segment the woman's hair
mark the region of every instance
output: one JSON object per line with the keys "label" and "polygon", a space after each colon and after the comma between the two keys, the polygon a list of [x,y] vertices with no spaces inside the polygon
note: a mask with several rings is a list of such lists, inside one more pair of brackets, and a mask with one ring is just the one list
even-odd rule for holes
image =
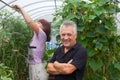
{"label": "woman's hair", "polygon": [[48,23],[48,21],[44,19],[41,19],[37,21],[40,22],[43,26],[43,30],[46,34],[47,38],[47,41],[50,41],[51,37],[50,38],[51,30],[51,25],[49,21]]}

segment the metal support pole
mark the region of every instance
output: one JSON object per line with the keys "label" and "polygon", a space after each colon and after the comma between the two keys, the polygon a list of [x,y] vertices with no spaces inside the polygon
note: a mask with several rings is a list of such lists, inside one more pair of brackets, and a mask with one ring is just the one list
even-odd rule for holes
{"label": "metal support pole", "polygon": [[0,0],[1,2],[10,7],[12,7],[10,5],[5,2],[1,0]]}
{"label": "metal support pole", "polygon": [[54,0],[55,6],[56,10],[57,9],[56,0]]}

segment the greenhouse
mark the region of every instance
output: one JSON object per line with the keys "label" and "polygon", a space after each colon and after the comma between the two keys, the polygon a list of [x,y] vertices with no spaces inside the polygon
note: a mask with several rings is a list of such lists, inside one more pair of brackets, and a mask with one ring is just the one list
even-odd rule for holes
{"label": "greenhouse", "polygon": [[[55,77],[65,76],[60,79],[77,80],[120,80],[120,0],[0,0],[0,80],[43,80],[45,78],[35,79],[37,78],[32,79],[30,75],[30,68],[32,72],[32,70],[27,59],[29,55],[31,49],[37,49],[43,54],[39,56],[41,60],[37,63],[45,63],[41,65],[44,66],[43,72],[38,74],[42,77],[47,77],[47,80],[59,80]],[[73,72],[68,74],[70,68],[65,68],[66,70],[62,72],[62,69],[56,73],[51,74],[48,69],[49,64],[55,54],[53,53],[60,53],[59,48],[64,51],[65,49],[70,48],[65,53],[69,53],[70,56],[70,51],[74,50],[76,46],[72,46],[72,39],[74,42],[74,38],[76,42],[81,45],[86,49],[87,56],[86,61],[84,68],[78,68],[78,66],[74,65],[75,60],[78,60],[79,66],[84,63],[81,62],[83,57],[82,56],[78,59],[74,59],[74,57],[65,62],[67,54],[61,54],[61,62],[57,60],[58,56],[55,57],[55,62],[52,62],[56,70],[55,64],[62,64],[56,67],[63,65],[72,65]],[[64,27],[61,27],[64,21],[72,22],[76,24],[76,37],[69,37],[74,33],[69,31],[69,27],[66,31],[72,33],[66,35],[61,33]],[[76,71],[85,71],[82,79],[79,78],[82,76],[75,76],[79,73]],[[82,51],[77,50],[76,54],[82,52]],[[36,75],[32,74],[32,77],[37,75],[38,73],[35,71]],[[35,44],[37,46],[31,46],[31,44]],[[45,26],[50,27],[44,29]],[[69,45],[70,47],[66,47],[65,45]],[[46,73],[44,76],[44,71]]]}

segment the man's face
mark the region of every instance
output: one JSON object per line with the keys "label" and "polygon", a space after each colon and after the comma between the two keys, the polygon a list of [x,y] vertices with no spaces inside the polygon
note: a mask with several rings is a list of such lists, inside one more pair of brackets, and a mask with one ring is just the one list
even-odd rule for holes
{"label": "man's face", "polygon": [[70,48],[75,45],[76,41],[76,37],[77,37],[74,31],[73,27],[69,26],[65,27],[66,26],[63,26],[60,33],[61,40],[62,44],[66,47],[64,48]]}

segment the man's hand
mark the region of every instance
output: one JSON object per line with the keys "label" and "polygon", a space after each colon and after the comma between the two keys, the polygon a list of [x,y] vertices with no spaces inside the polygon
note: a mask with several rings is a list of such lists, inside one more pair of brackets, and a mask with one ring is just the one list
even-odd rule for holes
{"label": "man's hand", "polygon": [[47,69],[47,72],[53,75],[58,75],[59,73],[57,70],[57,68],[56,70],[53,63],[48,63],[47,67],[46,71]]}
{"label": "man's hand", "polygon": [[59,63],[60,62],[56,61],[54,62],[54,66],[59,65]]}

